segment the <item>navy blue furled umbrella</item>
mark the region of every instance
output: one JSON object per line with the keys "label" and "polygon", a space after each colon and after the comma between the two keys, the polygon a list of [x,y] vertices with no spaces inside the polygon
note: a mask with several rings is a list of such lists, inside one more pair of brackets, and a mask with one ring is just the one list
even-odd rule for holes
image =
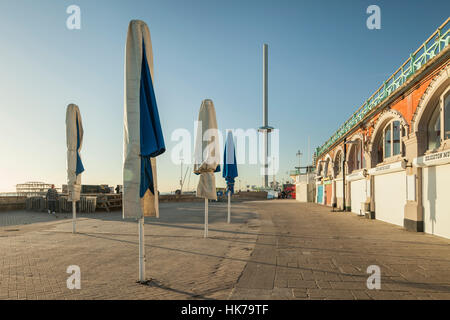
{"label": "navy blue furled umbrella", "polygon": [[234,192],[235,179],[238,175],[237,165],[236,160],[235,147],[233,139],[232,131],[228,131],[227,138],[225,146],[224,155],[224,163],[223,176],[225,179],[227,184],[228,206],[228,218],[227,220],[229,224],[231,220],[231,196]]}
{"label": "navy blue furled umbrella", "polygon": [[145,282],[144,216],[159,217],[158,191],[157,184],[156,157],[165,152],[165,145],[156,100],[153,83],[153,55],[149,29],[145,22],[138,20],[132,20],[129,25],[126,45],[125,76],[124,136],[123,198],[123,218],[137,218],[139,222],[139,279],[141,283]]}

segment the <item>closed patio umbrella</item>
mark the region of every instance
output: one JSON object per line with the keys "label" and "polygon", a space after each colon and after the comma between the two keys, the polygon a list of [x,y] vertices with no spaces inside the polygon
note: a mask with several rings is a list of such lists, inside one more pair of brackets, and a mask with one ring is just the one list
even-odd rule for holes
{"label": "closed patio umbrella", "polygon": [[205,214],[204,237],[208,237],[208,199],[217,200],[215,180],[214,172],[220,172],[220,159],[219,138],[218,131],[215,108],[212,100],[206,99],[202,101],[199,113],[194,156],[194,173],[200,175],[196,196],[205,199]]}
{"label": "closed patio umbrella", "polygon": [[66,111],[66,132],[67,154],[67,167],[68,181],[69,201],[72,201],[73,225],[72,233],[76,233],[76,201],[80,201],[81,183],[81,173],[85,170],[79,153],[81,149],[83,140],[83,129],[80,111],[78,106],[74,104],[69,104]]}
{"label": "closed patio umbrella", "polygon": [[160,122],[153,84],[153,60],[152,47],[149,29],[145,22],[138,20],[132,20],[129,25],[126,44],[125,73],[124,135],[123,193],[123,218],[138,218],[139,242],[139,279],[141,283],[145,282],[144,216],[159,217],[157,178],[156,163],[156,157],[165,151],[165,145]]}
{"label": "closed patio umbrella", "polygon": [[230,223],[231,221],[231,196],[234,192],[235,179],[238,175],[237,165],[236,161],[235,148],[232,132],[230,130],[227,135],[227,138],[225,146],[224,155],[224,161],[223,176],[227,183],[227,191],[228,209],[228,213],[227,222]]}

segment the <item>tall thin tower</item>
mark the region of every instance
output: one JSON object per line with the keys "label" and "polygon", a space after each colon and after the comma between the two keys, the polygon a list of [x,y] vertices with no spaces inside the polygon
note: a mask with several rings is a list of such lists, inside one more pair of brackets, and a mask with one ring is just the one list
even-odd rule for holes
{"label": "tall thin tower", "polygon": [[263,179],[263,187],[268,188],[268,151],[269,150],[268,145],[268,134],[274,129],[268,125],[268,45],[263,43],[263,126],[259,128],[258,132],[262,132],[263,136],[263,154],[262,165],[264,170]]}

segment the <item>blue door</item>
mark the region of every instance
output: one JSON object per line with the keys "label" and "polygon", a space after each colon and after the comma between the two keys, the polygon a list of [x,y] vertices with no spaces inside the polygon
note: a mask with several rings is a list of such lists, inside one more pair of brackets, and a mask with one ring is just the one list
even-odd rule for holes
{"label": "blue door", "polygon": [[317,199],[317,203],[322,203],[323,201],[322,202],[323,196],[323,185],[319,185],[318,188]]}

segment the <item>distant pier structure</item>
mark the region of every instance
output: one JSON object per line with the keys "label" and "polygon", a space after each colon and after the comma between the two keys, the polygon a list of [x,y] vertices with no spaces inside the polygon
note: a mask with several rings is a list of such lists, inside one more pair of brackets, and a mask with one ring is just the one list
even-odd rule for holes
{"label": "distant pier structure", "polygon": [[20,196],[37,196],[45,194],[52,184],[41,182],[27,182],[23,184],[17,184],[16,187],[16,193]]}
{"label": "distant pier structure", "polygon": [[269,148],[268,141],[269,143],[268,137],[269,133],[275,128],[269,126],[268,121],[268,45],[263,43],[263,125],[257,130],[263,134],[263,158],[262,165],[264,170],[263,179],[263,187],[267,188],[269,187],[268,176],[268,154]]}

